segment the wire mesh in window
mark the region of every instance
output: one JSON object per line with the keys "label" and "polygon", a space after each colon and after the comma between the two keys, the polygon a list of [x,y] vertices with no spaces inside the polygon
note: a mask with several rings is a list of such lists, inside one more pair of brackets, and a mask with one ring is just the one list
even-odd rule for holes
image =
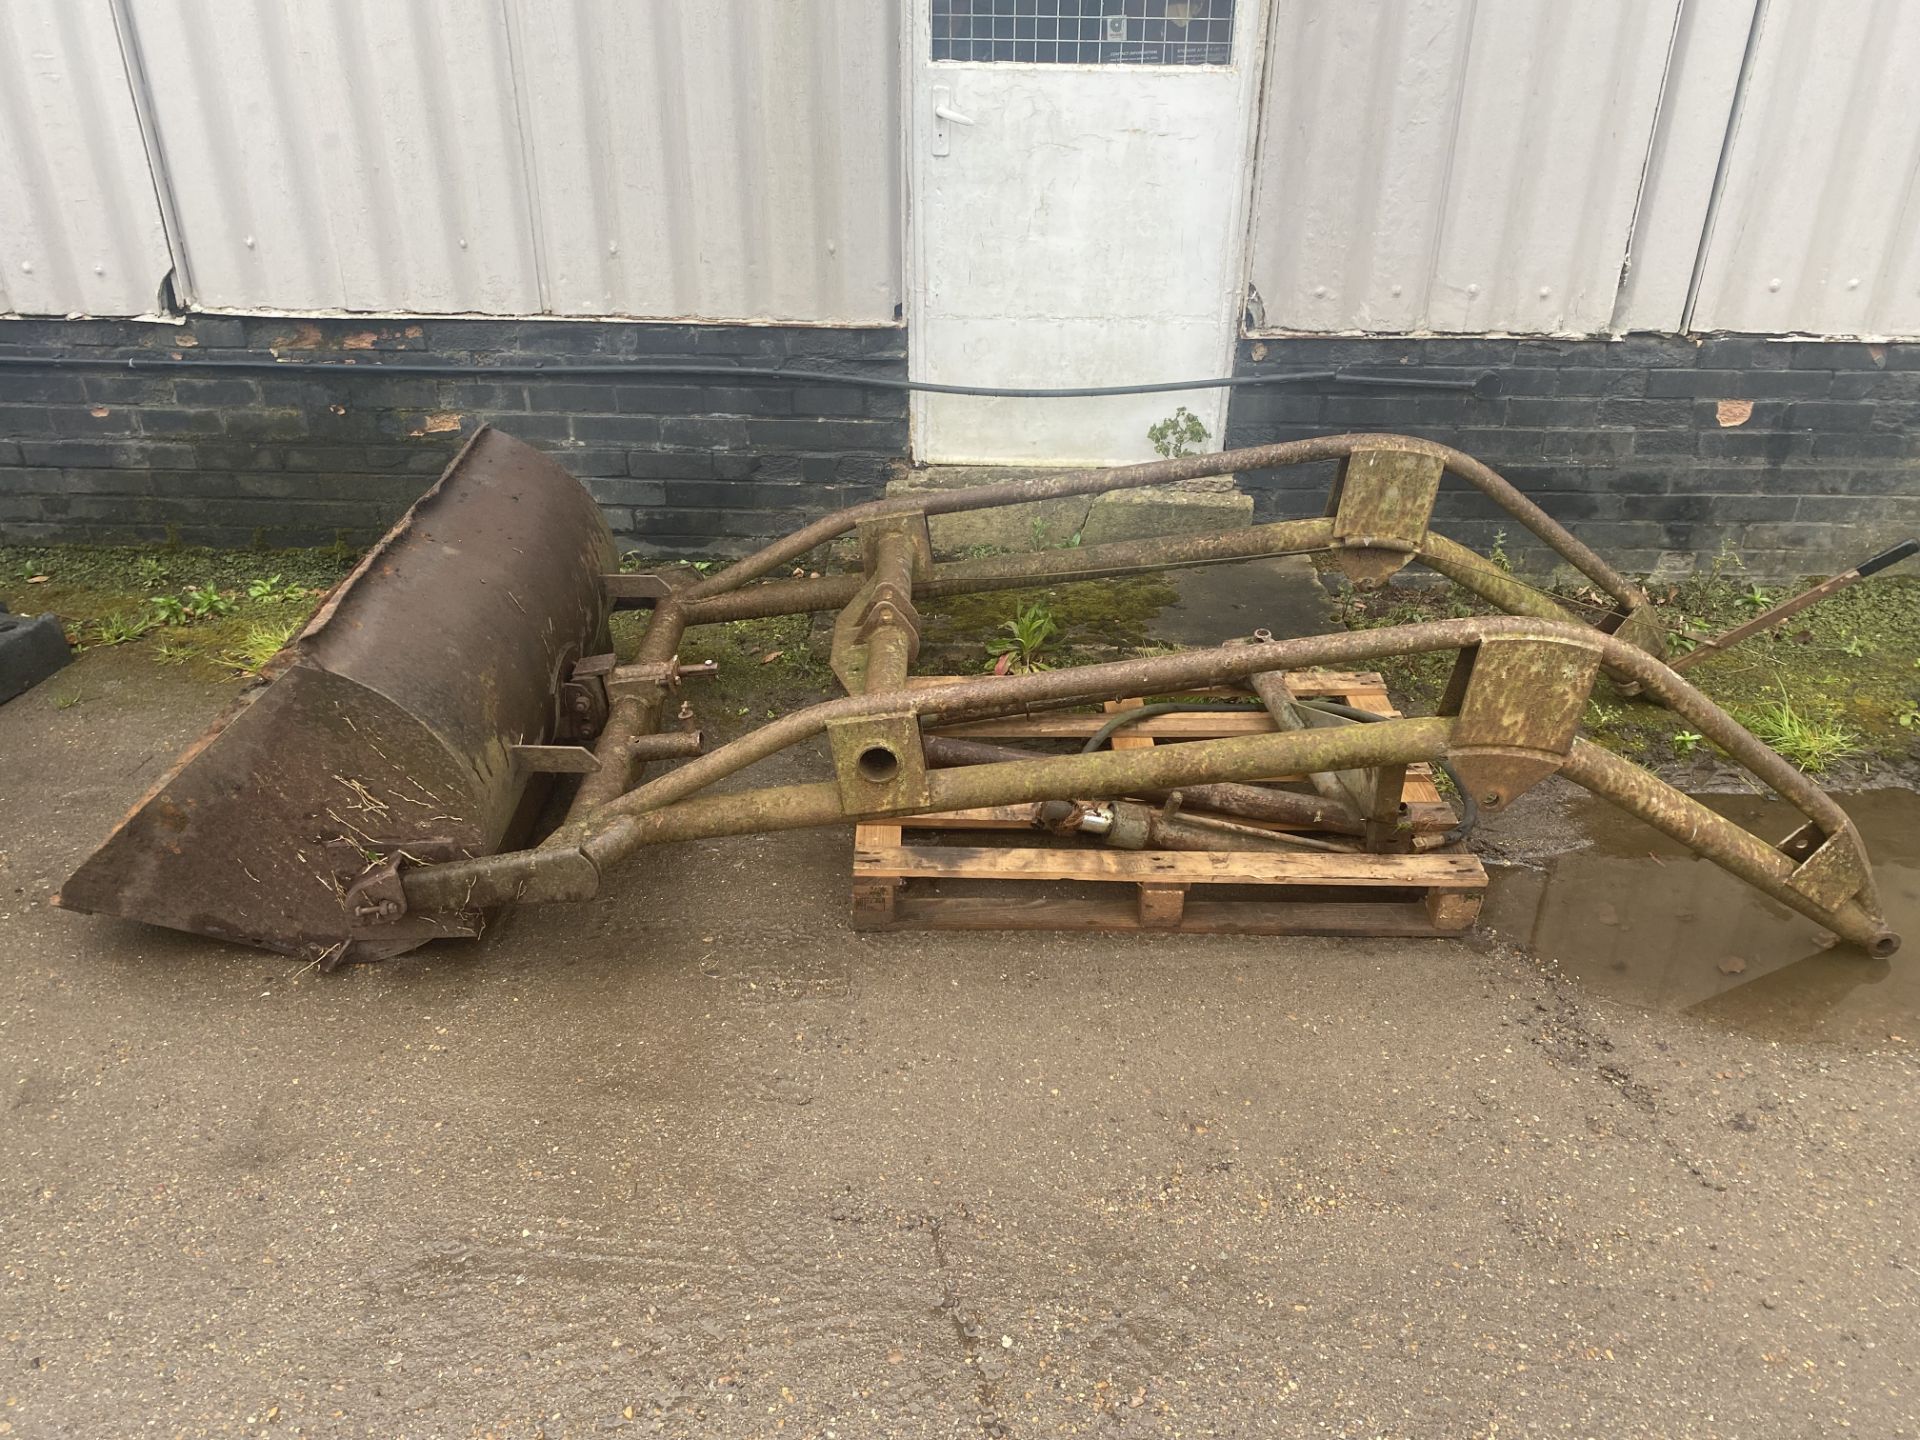
{"label": "wire mesh in window", "polygon": [[932,59],[1047,64],[1226,65],[1231,58],[1234,0],[932,0]]}

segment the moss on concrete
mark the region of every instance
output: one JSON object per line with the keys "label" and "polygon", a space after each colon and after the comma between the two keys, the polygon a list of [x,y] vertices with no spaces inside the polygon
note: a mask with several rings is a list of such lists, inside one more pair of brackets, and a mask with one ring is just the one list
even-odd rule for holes
{"label": "moss on concrete", "polygon": [[[360,553],[349,547],[234,551],[194,547],[106,547],[60,546],[0,546],[0,596],[16,613],[56,613],[77,649],[118,646],[211,680],[257,668],[312,613],[327,590],[351,569]],[[169,617],[163,606],[194,591],[211,589],[232,606],[230,613],[196,618]],[[249,590],[271,580],[271,593],[254,596]]]}
{"label": "moss on concrete", "polygon": [[923,672],[972,673],[987,667],[989,642],[1005,636],[1001,627],[1027,605],[1045,606],[1059,629],[1049,648],[1049,663],[1061,665],[1113,658],[1153,644],[1152,623],[1159,613],[1178,598],[1178,592],[1162,573],[947,597],[922,603],[922,658],[917,668]]}

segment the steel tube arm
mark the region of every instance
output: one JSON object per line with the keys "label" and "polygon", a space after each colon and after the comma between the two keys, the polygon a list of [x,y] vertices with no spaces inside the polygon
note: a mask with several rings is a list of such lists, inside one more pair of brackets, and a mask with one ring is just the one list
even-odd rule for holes
{"label": "steel tube arm", "polygon": [[[1130,794],[1208,781],[1245,781],[1322,766],[1346,768],[1430,760],[1444,751],[1453,721],[1432,717],[1324,730],[1266,733],[1130,751],[1107,751],[931,771],[927,804],[898,814],[916,814],[1067,798],[1088,794]],[[425,911],[592,899],[600,872],[639,847],[673,841],[808,827],[874,817],[845,813],[836,784],[822,783],[703,796],[634,816],[561,855],[547,852],[543,869],[501,863],[518,857],[505,855],[405,870],[401,878],[409,909]]]}
{"label": "steel tube arm", "polygon": [[1345,457],[1360,449],[1394,450],[1439,458],[1446,470],[1474,486],[1629,610],[1647,603],[1646,595],[1490,467],[1468,455],[1436,442],[1401,435],[1365,433],[1323,437],[1170,459],[1136,465],[1085,470],[964,490],[875,500],[837,512],[767,546],[683,592],[689,602],[724,594],[853,529],[860,520],[916,511],[933,515],[1148,486]]}
{"label": "steel tube arm", "polygon": [[1576,739],[1560,774],[1617,805],[1766,894],[1833,931],[1840,938],[1878,956],[1892,955],[1900,943],[1882,918],[1866,908],[1857,897],[1830,911],[1803,895],[1788,883],[1796,867],[1791,859],[1746,830],[1626,760],[1584,740]]}

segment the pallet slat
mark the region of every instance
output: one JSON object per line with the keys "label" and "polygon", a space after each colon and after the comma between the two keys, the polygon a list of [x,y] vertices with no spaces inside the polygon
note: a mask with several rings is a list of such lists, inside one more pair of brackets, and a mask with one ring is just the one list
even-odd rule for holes
{"label": "pallet slat", "polygon": [[1357,936],[1426,938],[1456,935],[1472,923],[1438,923],[1420,902],[1212,902],[1189,897],[1177,922],[1166,927],[1141,925],[1134,900],[1121,898],[1089,900],[1037,896],[1009,897],[901,897],[891,923],[899,928],[1008,931],[1152,932],[1156,933],[1303,936]]}
{"label": "pallet slat", "polygon": [[[856,827],[853,890],[855,927],[1295,935],[1433,936],[1460,933],[1476,919],[1487,880],[1478,858],[1462,853],[1427,851],[1409,854],[1146,851],[991,843],[995,832],[1032,832],[1036,805],[1018,805],[914,817]],[[1128,726],[1113,737],[1114,749],[1146,749],[1161,743],[1270,732],[1276,727],[1264,713],[1249,710],[1171,714]],[[1115,712],[1145,703],[1135,699],[1106,702],[1104,714],[1056,712],[1012,716],[941,727],[942,734],[997,740],[1087,739]],[[1321,671],[1289,674],[1289,687],[1299,696],[1337,698],[1383,715],[1397,714],[1377,673]],[[1432,835],[1455,822],[1426,765],[1408,767],[1401,794],[1418,833]],[[979,844],[925,844],[907,838],[908,830],[965,833]],[[1092,882],[1097,887],[1132,886],[1095,899],[1058,895],[1058,886]],[[942,881],[986,886],[987,896],[938,893]],[[908,681],[920,689],[950,684],[966,677],[930,676]],[[1261,898],[1247,899],[1220,887],[1257,888]],[[1238,694],[1218,688],[1194,694]]]}
{"label": "pallet slat", "polygon": [[856,851],[853,864],[856,877],[1104,882],[1125,883],[1471,889],[1484,885],[1484,870],[1473,856],[1452,854],[1373,855],[1314,852],[1282,855],[1248,851],[1233,852],[1041,848],[1010,846],[898,846]]}

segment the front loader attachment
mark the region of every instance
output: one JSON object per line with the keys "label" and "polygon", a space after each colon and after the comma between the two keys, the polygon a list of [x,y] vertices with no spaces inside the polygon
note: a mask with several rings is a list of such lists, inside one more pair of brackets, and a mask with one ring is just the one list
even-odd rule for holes
{"label": "front loader attachment", "polygon": [[329,961],[394,954],[437,936],[478,934],[477,911],[408,918],[348,954],[348,889],[369,867],[390,856],[444,862],[492,853],[527,832],[546,791],[510,748],[568,739],[579,718],[562,710],[563,687],[576,660],[605,650],[607,607],[602,575],[614,567],[614,542],[591,496],[565,470],[517,440],[483,428],[264,671],[265,683],[241,695],[66,882],[56,903]]}
{"label": "front loader attachment", "polygon": [[[718,836],[1022,806],[1112,817],[1161,804],[1161,846],[1197,849],[1224,824],[1269,846],[1378,859],[1422,844],[1400,802],[1407,765],[1440,764],[1481,819],[1552,774],[1589,788],[1873,956],[1896,949],[1856,827],[1831,799],[1663,662],[1666,622],[1647,596],[1484,464],[1431,440],[1376,434],[1330,436],[952,491],[877,499],[819,519],[715,574],[614,575],[612,539],[588,494],[556,464],[485,429],[234,706],[67,882],[58,902],[311,957],[325,964],[395,955],[442,936],[474,936],[493,906],[593,899],[607,874],[646,846]],[[913,676],[923,599],[1310,552],[1324,554],[1363,588],[1419,563],[1505,613],[928,684]],[[1222,532],[1121,541],[1028,554],[935,558],[930,516],[1328,460],[1337,464],[1325,514]],[[710,752],[668,722],[693,717],[678,652],[688,627],[834,610],[831,659],[846,696],[788,712]],[[1222,689],[1256,701],[1271,729],[1146,749],[940,757],[943,728],[1040,710]],[[1577,734],[1595,682],[1602,677],[1665,708],[1800,811],[1804,824],[1778,842],[1753,835]],[[1406,719],[1302,700],[1288,689],[1287,673],[1452,651],[1456,662],[1436,715]],[[1470,485],[1585,578],[1580,598],[1547,592],[1430,529],[1431,510],[1444,480]],[[794,745],[825,743],[833,779],[744,790],[722,781]],[[583,776],[557,829],[527,849],[551,769]],[[631,662],[609,654],[608,611],[618,605],[654,609]],[[859,571],[822,574],[796,562],[838,539],[858,544]],[[651,760],[687,762],[648,776]]]}

